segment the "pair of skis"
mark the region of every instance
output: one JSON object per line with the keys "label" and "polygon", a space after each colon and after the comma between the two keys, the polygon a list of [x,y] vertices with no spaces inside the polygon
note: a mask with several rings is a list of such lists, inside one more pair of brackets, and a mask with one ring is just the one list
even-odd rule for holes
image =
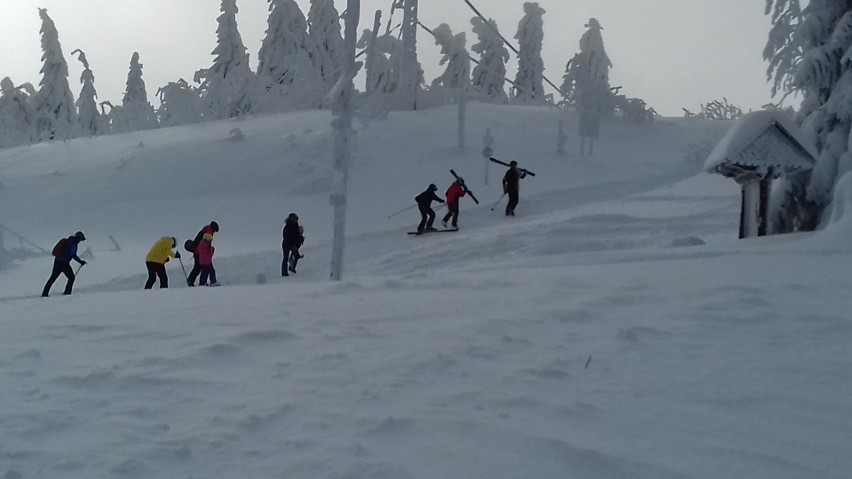
{"label": "pair of skis", "polygon": [[[511,167],[511,165],[491,156],[488,161],[490,161],[507,167]],[[518,168],[518,172],[519,171],[528,175],[533,177],[537,176],[532,171],[522,168]]]}

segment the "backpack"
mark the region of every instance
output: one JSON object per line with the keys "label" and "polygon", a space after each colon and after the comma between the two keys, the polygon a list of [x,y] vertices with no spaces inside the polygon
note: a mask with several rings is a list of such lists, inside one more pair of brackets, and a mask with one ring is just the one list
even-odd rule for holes
{"label": "backpack", "polygon": [[184,246],[185,250],[189,252],[194,252],[196,246],[194,241],[190,239],[189,239],[185,241]]}
{"label": "backpack", "polygon": [[65,255],[67,251],[67,238],[62,238],[56,243],[51,252],[52,256],[56,257],[60,257]]}

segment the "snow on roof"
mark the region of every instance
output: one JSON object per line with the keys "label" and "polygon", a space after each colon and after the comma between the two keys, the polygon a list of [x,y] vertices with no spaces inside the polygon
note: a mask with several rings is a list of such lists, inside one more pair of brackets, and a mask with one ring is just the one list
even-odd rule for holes
{"label": "snow on roof", "polygon": [[[811,165],[815,162],[818,154],[815,147],[802,131],[783,112],[763,110],[744,114],[728,131],[709,155],[704,166],[705,170],[709,172],[718,172],[717,167],[723,164],[728,163],[743,165],[738,161],[742,155],[743,151],[772,128],[776,128],[795,146],[800,157],[808,158]],[[788,161],[796,162],[797,158],[759,158],[769,166],[789,166]],[[762,166],[750,161],[748,166]]]}

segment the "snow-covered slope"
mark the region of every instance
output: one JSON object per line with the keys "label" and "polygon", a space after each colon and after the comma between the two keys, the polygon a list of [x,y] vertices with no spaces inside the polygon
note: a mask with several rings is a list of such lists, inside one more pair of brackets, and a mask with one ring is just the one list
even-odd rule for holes
{"label": "snow-covered slope", "polygon": [[[608,126],[594,157],[555,155],[558,113],[552,110],[471,105],[467,152],[456,150],[455,109],[390,114],[389,119],[358,122],[358,148],[351,169],[345,282],[329,283],[331,117],[323,111],[222,122],[0,151],[0,222],[48,249],[58,237],[83,229],[94,257],[81,273],[72,297],[35,298],[49,272],[50,258],[36,256],[0,273],[0,323],[5,344],[0,354],[0,471],[1,477],[480,478],[756,478],[847,477],[852,464],[846,450],[852,437],[850,361],[848,222],[840,209],[832,226],[817,234],[736,241],[739,195],[734,182],[700,173],[701,163],[684,161],[685,149],[722,136],[727,123],[663,121],[646,128],[617,124]],[[183,288],[180,265],[168,263],[173,289],[142,291],[145,252],[163,234],[185,239],[214,218],[220,225],[215,262],[225,288]],[[450,167],[465,177],[482,204],[463,199],[459,233],[414,237],[405,234],[419,221],[415,209],[390,217],[433,181],[442,192],[451,183]],[[495,157],[517,160],[538,175],[523,181],[518,217],[508,218],[490,208],[500,196],[501,169],[491,164],[486,185],[480,138],[488,127],[496,138]],[[288,212],[297,211],[308,234],[298,275],[279,279],[281,225]],[[6,248],[18,245],[7,233]]]}

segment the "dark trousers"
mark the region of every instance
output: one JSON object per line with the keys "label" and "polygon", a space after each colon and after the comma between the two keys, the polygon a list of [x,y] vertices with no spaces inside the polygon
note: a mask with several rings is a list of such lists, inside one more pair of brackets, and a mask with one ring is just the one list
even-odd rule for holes
{"label": "dark trousers", "polygon": [[295,269],[297,265],[299,259],[302,257],[299,252],[297,247],[282,246],[283,254],[283,258],[281,268],[281,272],[282,276],[289,276],[289,272],[296,273]]}
{"label": "dark trousers", "polygon": [[420,232],[433,227],[435,216],[435,212],[429,204],[419,203],[418,206],[421,216],[421,220],[416,231]]}
{"label": "dark trousers", "polygon": [[457,227],[458,218],[459,214],[459,203],[458,202],[454,203],[447,203],[448,212],[443,218],[443,222],[445,223],[452,219],[452,223],[451,223],[453,227]]}
{"label": "dark trousers", "polygon": [[58,258],[55,258],[51,274],[43,289],[42,296],[48,296],[51,288],[53,284],[58,278],[60,274],[64,274],[67,278],[67,281],[63,295],[71,295],[72,290],[75,279],[75,275],[69,261],[64,261]]}
{"label": "dark trousers", "polygon": [[519,195],[518,191],[508,190],[507,193],[509,199],[506,208],[506,215],[514,215],[514,211],[519,201]]}
{"label": "dark trousers", "polygon": [[199,285],[207,285],[209,278],[210,284],[217,283],[216,273],[215,269],[212,263],[208,265],[200,265],[200,272]]}
{"label": "dark trousers", "polygon": [[198,277],[201,272],[201,267],[198,261],[198,255],[194,253],[193,256],[193,267],[190,272],[187,278],[187,284],[190,286],[194,286],[196,278]]}
{"label": "dark trousers", "polygon": [[157,278],[159,276],[160,286],[161,289],[168,288],[168,278],[165,266],[165,264],[153,262],[146,262],[146,265],[148,273],[148,278],[146,283],[144,289],[151,289]]}

